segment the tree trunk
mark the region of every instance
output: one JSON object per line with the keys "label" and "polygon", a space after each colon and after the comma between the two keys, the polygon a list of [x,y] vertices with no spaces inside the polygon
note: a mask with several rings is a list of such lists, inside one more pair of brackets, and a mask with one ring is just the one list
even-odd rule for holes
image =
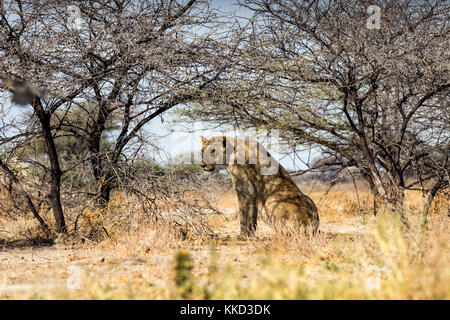
{"label": "tree trunk", "polygon": [[391,195],[394,211],[395,209],[395,213],[400,214],[398,215],[403,216],[403,209],[405,192],[404,188],[398,186],[394,186],[392,193],[391,191]]}
{"label": "tree trunk", "polygon": [[67,231],[64,215],[61,202],[61,195],[60,191],[62,172],[60,167],[59,160],[53,136],[51,130],[50,119],[51,115],[48,111],[44,110],[39,99],[37,97],[33,104],[33,106],[40,121],[44,135],[47,152],[50,161],[51,171],[50,169],[51,177],[51,188],[49,198],[56,224],[56,231],[59,233],[66,233]]}
{"label": "tree trunk", "polygon": [[104,105],[100,105],[96,121],[94,127],[90,133],[89,145],[90,159],[93,174],[97,184],[98,195],[97,200],[97,204],[102,207],[105,207],[110,202],[110,194],[112,189],[110,176],[107,171],[109,169],[105,167],[105,162],[106,160],[103,154],[101,154],[101,144],[102,134],[105,129],[105,124],[110,112],[107,109]]}
{"label": "tree trunk", "polygon": [[99,201],[102,206],[106,206],[109,204],[111,191],[112,190],[111,183],[111,179],[107,178],[106,178],[103,184],[101,185],[100,190]]}
{"label": "tree trunk", "polygon": [[424,232],[426,229],[426,225],[428,220],[429,210],[434,199],[437,193],[440,190],[441,186],[440,180],[439,182],[438,180],[428,194],[422,211],[421,228],[421,232]]}
{"label": "tree trunk", "polygon": [[363,177],[368,183],[373,196],[373,213],[374,217],[376,217],[378,208],[377,203],[378,192],[376,187],[370,174],[370,170],[359,168],[361,173]]}
{"label": "tree trunk", "polygon": [[405,190],[403,187],[399,186],[394,186],[394,189],[391,194],[392,202],[393,213],[397,216],[398,216],[402,223],[403,227],[409,228],[409,225],[404,214],[404,202]]}
{"label": "tree trunk", "polygon": [[[371,181],[370,184],[374,191],[375,190],[374,196],[375,198],[378,194],[386,205],[388,210],[394,215],[399,217],[404,227],[409,228],[408,224],[405,217],[403,213],[403,208],[405,191],[403,187],[399,186],[393,186],[393,191],[392,189],[389,193],[386,189],[377,173],[375,168],[371,168],[369,172]],[[374,206],[376,201],[374,197]]]}

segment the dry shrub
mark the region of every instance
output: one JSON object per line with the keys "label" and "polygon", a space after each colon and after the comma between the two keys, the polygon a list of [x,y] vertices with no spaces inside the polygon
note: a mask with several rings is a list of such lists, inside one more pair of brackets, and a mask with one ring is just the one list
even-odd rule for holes
{"label": "dry shrub", "polygon": [[[25,214],[24,211],[18,211],[21,213],[15,214],[11,214],[0,217],[0,237],[5,243],[19,245],[33,245],[52,244],[56,237],[55,234],[44,232],[37,220],[29,214]],[[51,212],[42,207],[40,214],[47,222],[51,219]]]}
{"label": "dry shrub", "polygon": [[335,185],[333,189],[327,189],[320,185],[311,190],[306,190],[308,195],[310,196],[318,208],[321,223],[338,223],[348,219],[352,219],[360,217],[366,218],[367,215],[373,214],[373,197],[370,192],[370,191],[363,187],[360,187],[357,193],[353,186],[348,184]]}
{"label": "dry shrub", "polygon": [[[166,169],[145,161],[136,161],[130,165],[115,168],[118,183],[107,206],[100,205],[97,199],[80,192],[70,186],[63,189],[64,210],[69,234],[57,238],[61,243],[70,244],[89,242],[97,242],[107,239],[115,239],[137,232],[144,224],[147,228],[166,230],[173,230],[173,235],[180,239],[197,240],[204,241],[215,236],[214,228],[211,228],[209,222],[215,219],[219,221],[222,214],[218,205],[220,192],[211,193],[211,190],[220,190],[227,186],[231,187],[231,182],[226,176],[219,174],[205,174],[189,168],[177,167]],[[50,239],[44,238],[39,226],[26,208],[20,196],[3,188],[0,193],[0,226],[2,231],[1,238],[25,241],[36,243],[40,241],[48,242],[55,238],[53,234]],[[37,207],[45,221],[51,226],[53,219],[52,212],[46,201],[37,201]],[[8,227],[1,227],[2,223]]]}
{"label": "dry shrub", "polygon": [[436,196],[430,208],[430,215],[446,215],[450,218],[450,189],[448,188],[446,189],[440,190]]}
{"label": "dry shrub", "polygon": [[221,214],[217,205],[217,199],[209,192],[223,184],[226,178],[219,174],[206,175],[200,172],[183,171],[179,168],[161,169],[156,166],[139,163],[131,167],[123,168],[119,175],[120,180],[119,187],[114,193],[111,201],[105,208],[98,208],[93,201],[90,205],[84,206],[74,220],[74,229],[81,237],[96,241],[108,238],[116,238],[121,235],[137,231],[142,224],[156,226],[172,228],[180,239],[197,239],[204,240],[215,236],[215,232],[210,226],[208,222],[210,218]]}
{"label": "dry shrub", "polygon": [[[366,185],[358,185],[357,192],[352,184],[337,184],[331,189],[324,185],[316,185],[310,189],[300,186],[313,200],[318,207],[321,223],[339,223],[349,219],[360,218],[364,221],[368,220],[374,214],[374,197]],[[420,191],[412,190],[406,190],[405,195],[404,212],[405,216],[414,220],[419,217],[424,204],[424,200]],[[450,215],[450,194],[449,189],[444,189],[439,191],[431,205],[429,215]],[[383,215],[388,214],[386,207],[380,199],[377,199],[377,215]]]}

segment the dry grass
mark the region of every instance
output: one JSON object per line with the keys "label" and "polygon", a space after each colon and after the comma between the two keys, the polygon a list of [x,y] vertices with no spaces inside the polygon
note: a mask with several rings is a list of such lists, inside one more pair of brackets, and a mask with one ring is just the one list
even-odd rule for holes
{"label": "dry grass", "polygon": [[[208,192],[207,202],[201,202],[193,193],[187,196],[188,200],[206,207],[212,205],[224,215],[211,214],[206,219],[210,228],[215,231],[214,236],[183,238],[173,226],[152,220],[140,220],[136,226],[124,229],[109,227],[108,236],[101,240],[75,244],[63,242],[51,247],[29,247],[5,246],[0,256],[0,294],[1,298],[40,299],[232,299],[450,299],[450,270],[448,193],[441,193],[433,204],[427,231],[420,233],[418,213],[422,201],[418,193],[408,193],[405,212],[411,224],[410,231],[402,230],[398,222],[386,212],[373,219],[371,206],[374,201],[362,185],[359,194],[359,205],[352,185],[339,185],[325,195],[326,188],[319,186],[313,189],[301,188],[318,204],[321,221],[321,231],[316,237],[308,237],[301,234],[289,237],[274,234],[271,228],[260,221],[256,238],[246,241],[238,240],[237,202],[233,191]],[[108,211],[122,209],[119,216],[129,217],[133,201],[127,202],[121,194],[117,196]],[[18,230],[32,229],[34,224],[25,219],[27,225],[2,219],[0,228],[12,234]],[[81,289],[69,289],[66,281],[74,276],[72,266],[80,271]],[[92,216],[109,214],[92,212]],[[132,207],[135,214],[140,208]]]}

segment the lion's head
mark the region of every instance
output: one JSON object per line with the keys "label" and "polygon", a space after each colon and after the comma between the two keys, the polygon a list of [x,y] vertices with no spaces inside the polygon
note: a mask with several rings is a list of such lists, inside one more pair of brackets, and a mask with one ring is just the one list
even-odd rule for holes
{"label": "lion's head", "polygon": [[201,167],[206,171],[214,171],[218,164],[225,164],[224,156],[226,153],[226,137],[222,136],[214,137],[207,139],[202,136],[200,138],[202,146],[201,151],[202,158],[201,159]]}

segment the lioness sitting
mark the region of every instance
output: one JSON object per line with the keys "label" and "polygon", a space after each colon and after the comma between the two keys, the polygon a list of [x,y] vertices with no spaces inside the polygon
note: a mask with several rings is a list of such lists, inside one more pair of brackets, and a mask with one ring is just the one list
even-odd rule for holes
{"label": "lioness sitting", "polygon": [[247,237],[253,235],[256,230],[258,211],[263,220],[276,228],[292,226],[296,227],[300,226],[316,233],[319,225],[318,211],[312,200],[301,192],[284,168],[257,142],[247,139],[242,139],[219,136],[208,139],[200,137],[202,145],[202,158],[201,165],[204,171],[214,171],[217,164],[227,164],[237,193],[240,213],[241,236]]}

